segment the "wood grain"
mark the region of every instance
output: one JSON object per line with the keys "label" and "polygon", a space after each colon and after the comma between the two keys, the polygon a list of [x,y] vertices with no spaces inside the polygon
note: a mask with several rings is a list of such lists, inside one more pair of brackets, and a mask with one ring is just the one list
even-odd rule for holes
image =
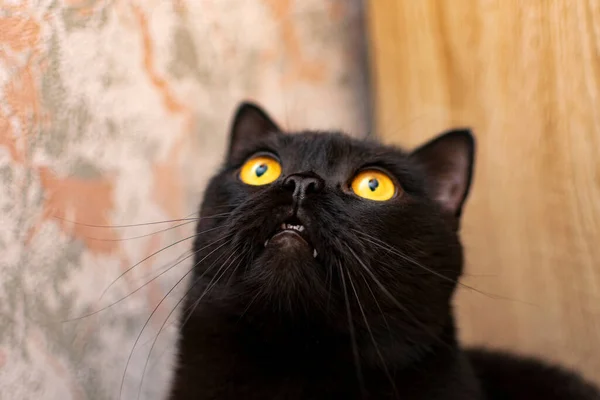
{"label": "wood grain", "polygon": [[472,126],[479,142],[474,189],[468,202],[462,234],[467,253],[467,275],[464,281],[487,294],[462,289],[456,299],[463,341],[503,348],[562,362],[600,383],[600,2],[596,0],[542,0],[538,1],[462,0],[444,1],[422,0],[371,0],[368,5],[371,68],[375,94],[376,133],[388,142],[415,145],[449,127]]}

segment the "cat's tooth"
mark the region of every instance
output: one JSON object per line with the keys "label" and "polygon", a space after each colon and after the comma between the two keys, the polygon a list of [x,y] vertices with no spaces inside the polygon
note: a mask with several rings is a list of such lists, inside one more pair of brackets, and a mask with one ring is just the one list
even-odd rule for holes
{"label": "cat's tooth", "polygon": [[313,252],[313,258],[316,258],[318,254],[316,249],[314,249]]}
{"label": "cat's tooth", "polygon": [[301,225],[300,224],[299,229],[301,232],[305,230],[303,229],[305,229],[303,225]]}
{"label": "cat's tooth", "polygon": [[281,229],[284,230],[286,229],[286,224],[284,223],[281,224]]}
{"label": "cat's tooth", "polygon": [[264,243],[264,247],[266,247],[268,243],[269,240],[267,239]]}

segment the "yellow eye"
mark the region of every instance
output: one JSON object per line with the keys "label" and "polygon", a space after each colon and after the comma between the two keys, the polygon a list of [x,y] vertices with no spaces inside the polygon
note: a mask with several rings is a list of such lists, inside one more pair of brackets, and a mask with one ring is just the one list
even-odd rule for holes
{"label": "yellow eye", "polygon": [[246,161],[242,167],[240,174],[240,178],[245,184],[256,186],[264,185],[274,182],[281,174],[281,164],[273,158],[268,156],[257,156]]}
{"label": "yellow eye", "polygon": [[383,172],[376,170],[365,170],[356,175],[351,184],[352,189],[356,195],[370,200],[379,201],[386,201],[392,198],[396,193],[396,187],[391,178]]}

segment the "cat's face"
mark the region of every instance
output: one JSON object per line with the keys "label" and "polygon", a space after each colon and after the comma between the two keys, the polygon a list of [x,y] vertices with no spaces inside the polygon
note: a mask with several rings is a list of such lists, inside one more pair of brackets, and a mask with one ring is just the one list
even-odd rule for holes
{"label": "cat's face", "polygon": [[267,315],[288,319],[312,320],[347,330],[349,311],[356,326],[394,325],[403,329],[407,335],[434,332],[446,324],[450,299],[462,267],[462,250],[456,233],[461,207],[469,188],[473,155],[473,140],[467,130],[447,134],[412,153],[408,153],[372,142],[356,140],[340,134],[311,132],[283,134],[261,110],[246,104],[239,109],[233,125],[230,148],[224,167],[211,181],[205,194],[195,247],[197,264],[194,280],[198,280],[197,298],[210,286],[213,298],[239,307],[239,313],[257,318]]}

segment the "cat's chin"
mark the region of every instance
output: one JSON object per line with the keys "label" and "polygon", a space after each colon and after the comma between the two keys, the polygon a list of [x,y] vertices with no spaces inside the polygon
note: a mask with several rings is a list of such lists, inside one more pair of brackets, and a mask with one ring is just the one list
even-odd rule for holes
{"label": "cat's chin", "polygon": [[[264,247],[266,251],[275,249],[279,252],[306,253],[314,258],[317,258],[317,251],[311,240],[311,237],[301,220],[296,217],[288,218],[288,222],[282,223],[269,239],[264,242]],[[297,254],[301,256],[303,254]]]}
{"label": "cat's chin", "polygon": [[316,259],[317,254],[315,250],[308,240],[298,233],[292,230],[285,230],[279,232],[266,242],[265,243],[265,251],[277,250],[278,254],[292,253],[299,256],[311,256]]}
{"label": "cat's chin", "polygon": [[252,263],[242,278],[242,291],[247,297],[244,302],[251,302],[252,306],[246,311],[246,315],[253,315],[257,313],[263,318],[267,315],[278,314],[278,319],[290,317],[297,318],[301,315],[308,315],[325,303],[326,293],[318,261],[314,259],[312,246],[291,234],[280,234],[273,237],[268,244]]}

